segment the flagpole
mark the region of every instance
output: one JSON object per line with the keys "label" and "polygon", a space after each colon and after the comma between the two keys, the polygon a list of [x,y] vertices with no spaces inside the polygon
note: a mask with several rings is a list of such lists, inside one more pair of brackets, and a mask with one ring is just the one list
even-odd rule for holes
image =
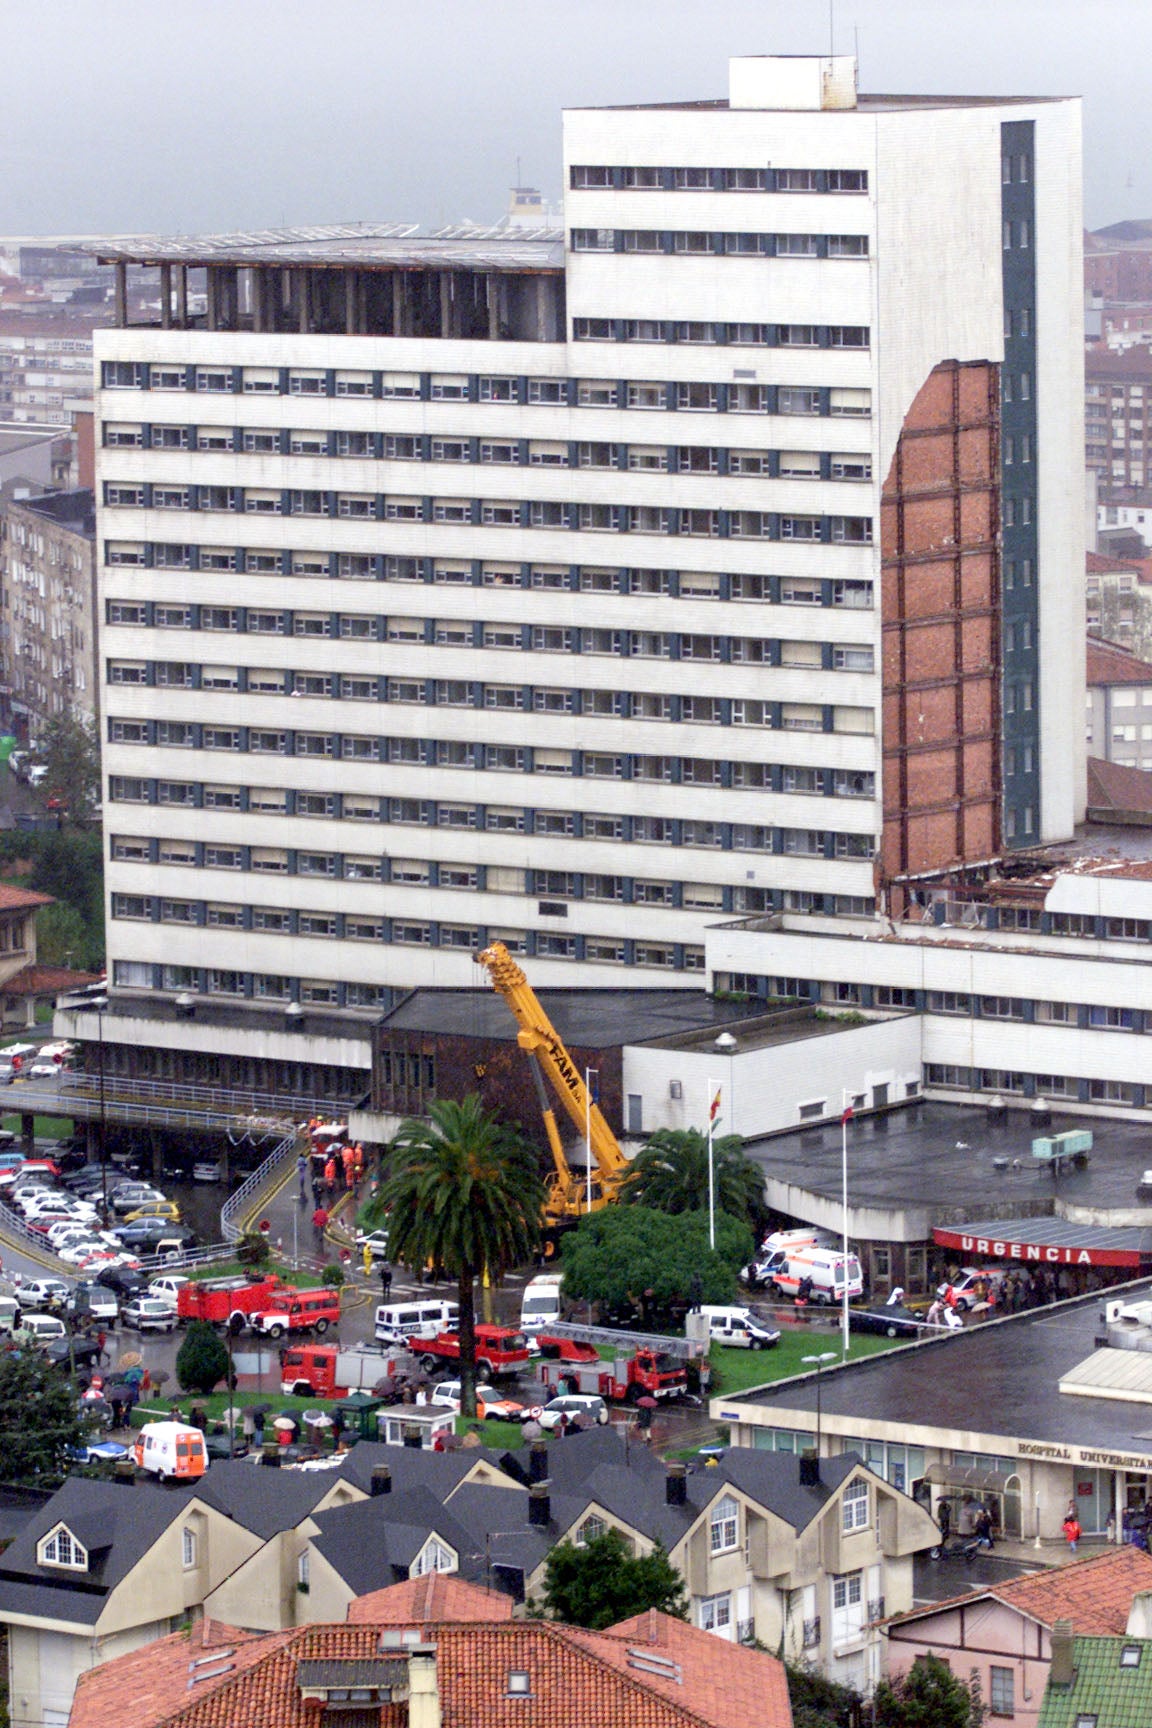
{"label": "flagpole", "polygon": [[844,1089],[842,1096],[842,1209],[843,1254],[842,1343],[844,1357],[848,1357],[850,1337],[848,1277],[848,1171],[847,1148],[848,1122],[851,1111],[848,1092]]}
{"label": "flagpole", "polygon": [[710,1249],[715,1251],[715,1200],[713,1142],[713,1133],[715,1109],[711,1078],[707,1082],[708,1126],[708,1165]]}

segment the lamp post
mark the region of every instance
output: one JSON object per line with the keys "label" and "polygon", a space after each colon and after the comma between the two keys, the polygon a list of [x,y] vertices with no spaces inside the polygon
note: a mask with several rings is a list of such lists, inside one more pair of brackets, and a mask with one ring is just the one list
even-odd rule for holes
{"label": "lamp post", "polygon": [[108,1207],[106,1135],[106,1110],[103,1017],[108,1004],[107,997],[95,998],[91,1004],[97,1015],[98,1035],[98,1087],[99,1109],[99,1151],[101,1171],[101,1196],[102,1228],[106,1230],[109,1222]]}
{"label": "lamp post", "polygon": [[803,1356],[801,1360],[804,1365],[814,1365],[816,1370],[816,1453],[818,1459],[821,1451],[822,1414],[822,1375],[824,1364],[837,1360],[835,1351]]}

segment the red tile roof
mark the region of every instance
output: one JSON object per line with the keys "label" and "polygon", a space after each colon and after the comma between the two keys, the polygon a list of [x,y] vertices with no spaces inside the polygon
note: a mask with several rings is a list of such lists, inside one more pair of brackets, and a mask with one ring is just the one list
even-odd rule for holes
{"label": "red tile roof", "polygon": [[1091,574],[1112,572],[1125,573],[1133,572],[1137,568],[1138,560],[1121,559],[1089,550],[1086,555],[1086,571]]}
{"label": "red tile roof", "polygon": [[514,1604],[508,1595],[467,1581],[451,1574],[431,1573],[358,1597],[349,1604],[346,1618],[350,1624],[400,1625],[416,1627],[437,1622],[472,1622],[493,1623],[512,1619]]}
{"label": "red tile roof", "polygon": [[1076,1634],[1120,1636],[1126,1631],[1128,1617],[1135,1594],[1152,1589],[1152,1555],[1129,1544],[1083,1560],[1021,1576],[1003,1584],[968,1592],[894,1617],[888,1623],[891,1629],[918,1622],[963,1603],[970,1605],[978,1600],[996,1600],[1049,1628],[1057,1618],[1071,1619]]}
{"label": "red tile roof", "polygon": [[[68,1728],[107,1728],[120,1717],[130,1699],[132,1728],[151,1728],[183,1708],[192,1697],[202,1698],[266,1655],[270,1637],[242,1631],[206,1617],[193,1626],[189,1633],[179,1632],[155,1641],[112,1662],[105,1663],[79,1676]],[[282,1643],[284,1634],[271,1634],[270,1638]]]}
{"label": "red tile roof", "polygon": [[1097,820],[1101,811],[1110,815],[1135,814],[1152,814],[1152,772],[1090,757],[1087,762],[1087,807]]}
{"label": "red tile roof", "polygon": [[[535,1620],[506,1618],[498,1622],[442,1622],[424,1626],[424,1641],[435,1648],[436,1676],[444,1728],[570,1728],[575,1721],[587,1728],[793,1728],[782,1665],[769,1654],[740,1648],[660,1615],[645,1615],[601,1634]],[[321,1715],[301,1698],[298,1663],[335,1663],[407,1656],[404,1647],[381,1643],[381,1629],[404,1621],[417,1598],[411,1584],[398,1585],[395,1604],[384,1602],[388,1617],[369,1624],[317,1625],[253,1640],[257,1654],[239,1671],[190,1697],[186,1690],[167,1716],[142,1715],[127,1681],[128,1667],[174,1641],[169,1639],[99,1669],[103,1700],[133,1698],[133,1728],[233,1728],[244,1722],[263,1728],[314,1728]],[[379,1728],[407,1728],[406,1704],[381,1705]],[[106,1728],[112,1717],[89,1714],[70,1723],[70,1728]],[[528,1694],[510,1694],[509,1678],[515,1672],[528,1674]]]}
{"label": "red tile roof", "polygon": [[14,886],[0,881],[0,912],[12,910],[30,909],[54,903],[52,897]]}
{"label": "red tile roof", "polygon": [[63,968],[36,965],[24,968],[3,984],[2,990],[9,995],[26,996],[55,994],[99,983],[102,975]]}
{"label": "red tile roof", "polygon": [[1152,665],[1118,645],[1090,635],[1087,640],[1087,686],[1120,686],[1152,684]]}

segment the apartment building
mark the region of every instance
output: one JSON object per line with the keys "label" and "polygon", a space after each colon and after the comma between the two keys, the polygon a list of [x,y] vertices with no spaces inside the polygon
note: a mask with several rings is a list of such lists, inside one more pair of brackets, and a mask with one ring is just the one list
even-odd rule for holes
{"label": "apartment building", "polygon": [[[176,996],[196,1003],[173,1038],[195,1066],[219,998],[235,1040],[236,1011],[371,1015],[409,986],[473,984],[475,947],[496,938],[529,959],[538,985],[611,985],[625,967],[657,984],[701,985],[706,923],[724,914],[782,910],[854,917],[905,894],[908,879],[1070,832],[1082,804],[1082,590],[1079,105],[1071,101],[859,96],[851,60],[734,60],[727,100],[566,114],[564,230],[431,235],[367,226],[102,248],[117,270],[117,328],[97,333],[99,546],[105,639],[109,966],[126,1042],[135,998],[150,999],[149,1042]],[[158,280],[160,327],[129,323],[144,267]]]}
{"label": "apartment building", "polygon": [[0,499],[0,640],[3,644],[6,685],[0,693],[0,719],[23,739],[37,739],[50,719],[65,715],[95,719],[99,701],[98,626],[95,574],[95,515],[93,491],[82,490]]}
{"label": "apartment building", "polygon": [[1148,458],[1145,407],[1152,407],[1152,355],[1144,344],[1118,351],[1104,348],[1088,349],[1085,361],[1085,391],[1086,401],[1085,448],[1087,468],[1098,475],[1100,484],[1099,527],[1129,524],[1129,514],[1110,513],[1112,507],[1137,503],[1130,493],[1143,491],[1152,474]]}

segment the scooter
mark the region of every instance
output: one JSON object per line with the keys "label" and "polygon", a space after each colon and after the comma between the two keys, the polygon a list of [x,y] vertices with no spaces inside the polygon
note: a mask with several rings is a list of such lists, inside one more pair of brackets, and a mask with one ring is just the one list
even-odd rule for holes
{"label": "scooter", "polygon": [[941,1542],[929,1550],[930,1556],[933,1560],[972,1562],[981,1549],[981,1539],[975,1535],[967,1537],[949,1534],[943,1537]]}

